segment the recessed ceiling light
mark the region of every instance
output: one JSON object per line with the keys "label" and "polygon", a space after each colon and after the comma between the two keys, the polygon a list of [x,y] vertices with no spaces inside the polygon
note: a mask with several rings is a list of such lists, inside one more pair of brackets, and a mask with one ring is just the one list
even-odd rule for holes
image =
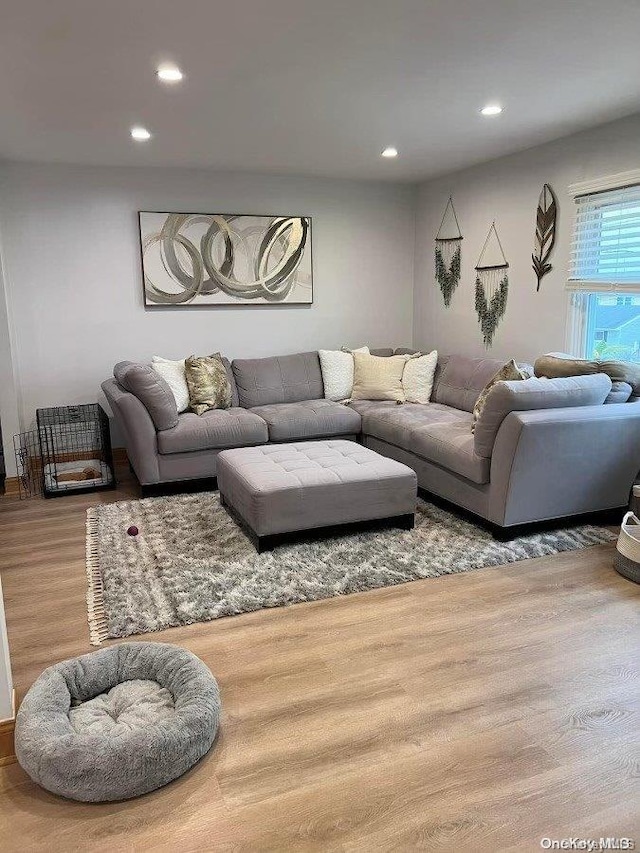
{"label": "recessed ceiling light", "polygon": [[387,158],[394,158],[398,156],[398,150],[394,147],[387,147],[381,152],[381,156]]}
{"label": "recessed ceiling light", "polygon": [[144,127],[137,126],[132,128],[130,132],[133,139],[137,141],[148,141],[151,137],[151,133]]}
{"label": "recessed ceiling light", "polygon": [[157,77],[164,82],[174,83],[183,80],[183,73],[176,65],[163,65],[157,68]]}
{"label": "recessed ceiling light", "polygon": [[483,116],[496,116],[500,114],[503,110],[502,106],[495,104],[489,104],[482,108],[480,111]]}

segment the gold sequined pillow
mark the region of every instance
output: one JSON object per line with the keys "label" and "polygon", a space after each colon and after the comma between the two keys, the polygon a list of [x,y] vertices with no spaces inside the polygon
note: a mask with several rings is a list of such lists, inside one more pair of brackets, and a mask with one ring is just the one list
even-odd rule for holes
{"label": "gold sequined pillow", "polygon": [[228,376],[220,352],[207,357],[201,357],[191,356],[185,360],[185,374],[189,395],[190,408],[197,414],[201,415],[205,412],[212,409],[226,409],[231,407],[232,397],[232,391]]}

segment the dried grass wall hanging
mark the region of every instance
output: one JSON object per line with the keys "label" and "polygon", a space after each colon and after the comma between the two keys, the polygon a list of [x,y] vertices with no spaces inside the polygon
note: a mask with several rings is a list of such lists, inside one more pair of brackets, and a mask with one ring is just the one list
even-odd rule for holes
{"label": "dried grass wall hanging", "polygon": [[540,290],[541,279],[553,268],[548,261],[555,242],[556,232],[557,206],[557,200],[553,191],[549,184],[545,183],[540,194],[536,217],[536,226],[534,251],[532,255],[533,269],[537,277],[537,291]]}
{"label": "dried grass wall hanging", "polygon": [[485,347],[489,348],[492,344],[495,331],[506,310],[508,293],[508,265],[494,222],[491,226],[476,266],[475,299],[475,306],[483,336]]}
{"label": "dried grass wall hanging", "polygon": [[451,196],[449,198],[435,240],[435,276],[443,297],[445,306],[449,306],[454,292],[459,283],[461,274],[461,245],[463,239]]}

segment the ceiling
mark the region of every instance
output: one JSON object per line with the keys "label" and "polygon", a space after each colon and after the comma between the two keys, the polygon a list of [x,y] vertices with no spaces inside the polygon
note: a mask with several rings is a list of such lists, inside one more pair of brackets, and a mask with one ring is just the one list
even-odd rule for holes
{"label": "ceiling", "polygon": [[[412,181],[464,167],[640,111],[640,0],[291,0],[0,0],[0,158],[96,164],[206,167],[355,178]],[[156,81],[155,67],[163,61],[176,61],[187,77],[171,88]],[[128,134],[133,124],[147,126],[155,134],[149,143],[135,143]],[[482,118],[479,108],[494,100],[506,107],[498,118]],[[401,151],[396,160],[381,159],[379,152],[390,144]]]}

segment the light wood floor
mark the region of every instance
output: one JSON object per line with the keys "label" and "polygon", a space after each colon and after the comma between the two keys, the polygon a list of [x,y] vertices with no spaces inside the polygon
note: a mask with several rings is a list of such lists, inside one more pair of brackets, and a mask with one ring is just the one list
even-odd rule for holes
{"label": "light wood floor", "polygon": [[[16,764],[0,770],[0,850],[221,851],[283,851],[540,850],[540,838],[631,836],[640,846],[640,588],[614,573],[610,545],[587,550],[288,608],[254,613],[154,634],[151,638],[182,644],[201,657],[220,680],[224,706],[220,738],[211,753],[185,777],[161,790],[129,803],[90,806],[63,801],[36,787]],[[84,513],[86,506],[135,493],[130,480],[117,493],[25,502],[0,498],[0,560],[16,688],[23,694],[44,667],[63,658],[89,651],[85,608]]]}

